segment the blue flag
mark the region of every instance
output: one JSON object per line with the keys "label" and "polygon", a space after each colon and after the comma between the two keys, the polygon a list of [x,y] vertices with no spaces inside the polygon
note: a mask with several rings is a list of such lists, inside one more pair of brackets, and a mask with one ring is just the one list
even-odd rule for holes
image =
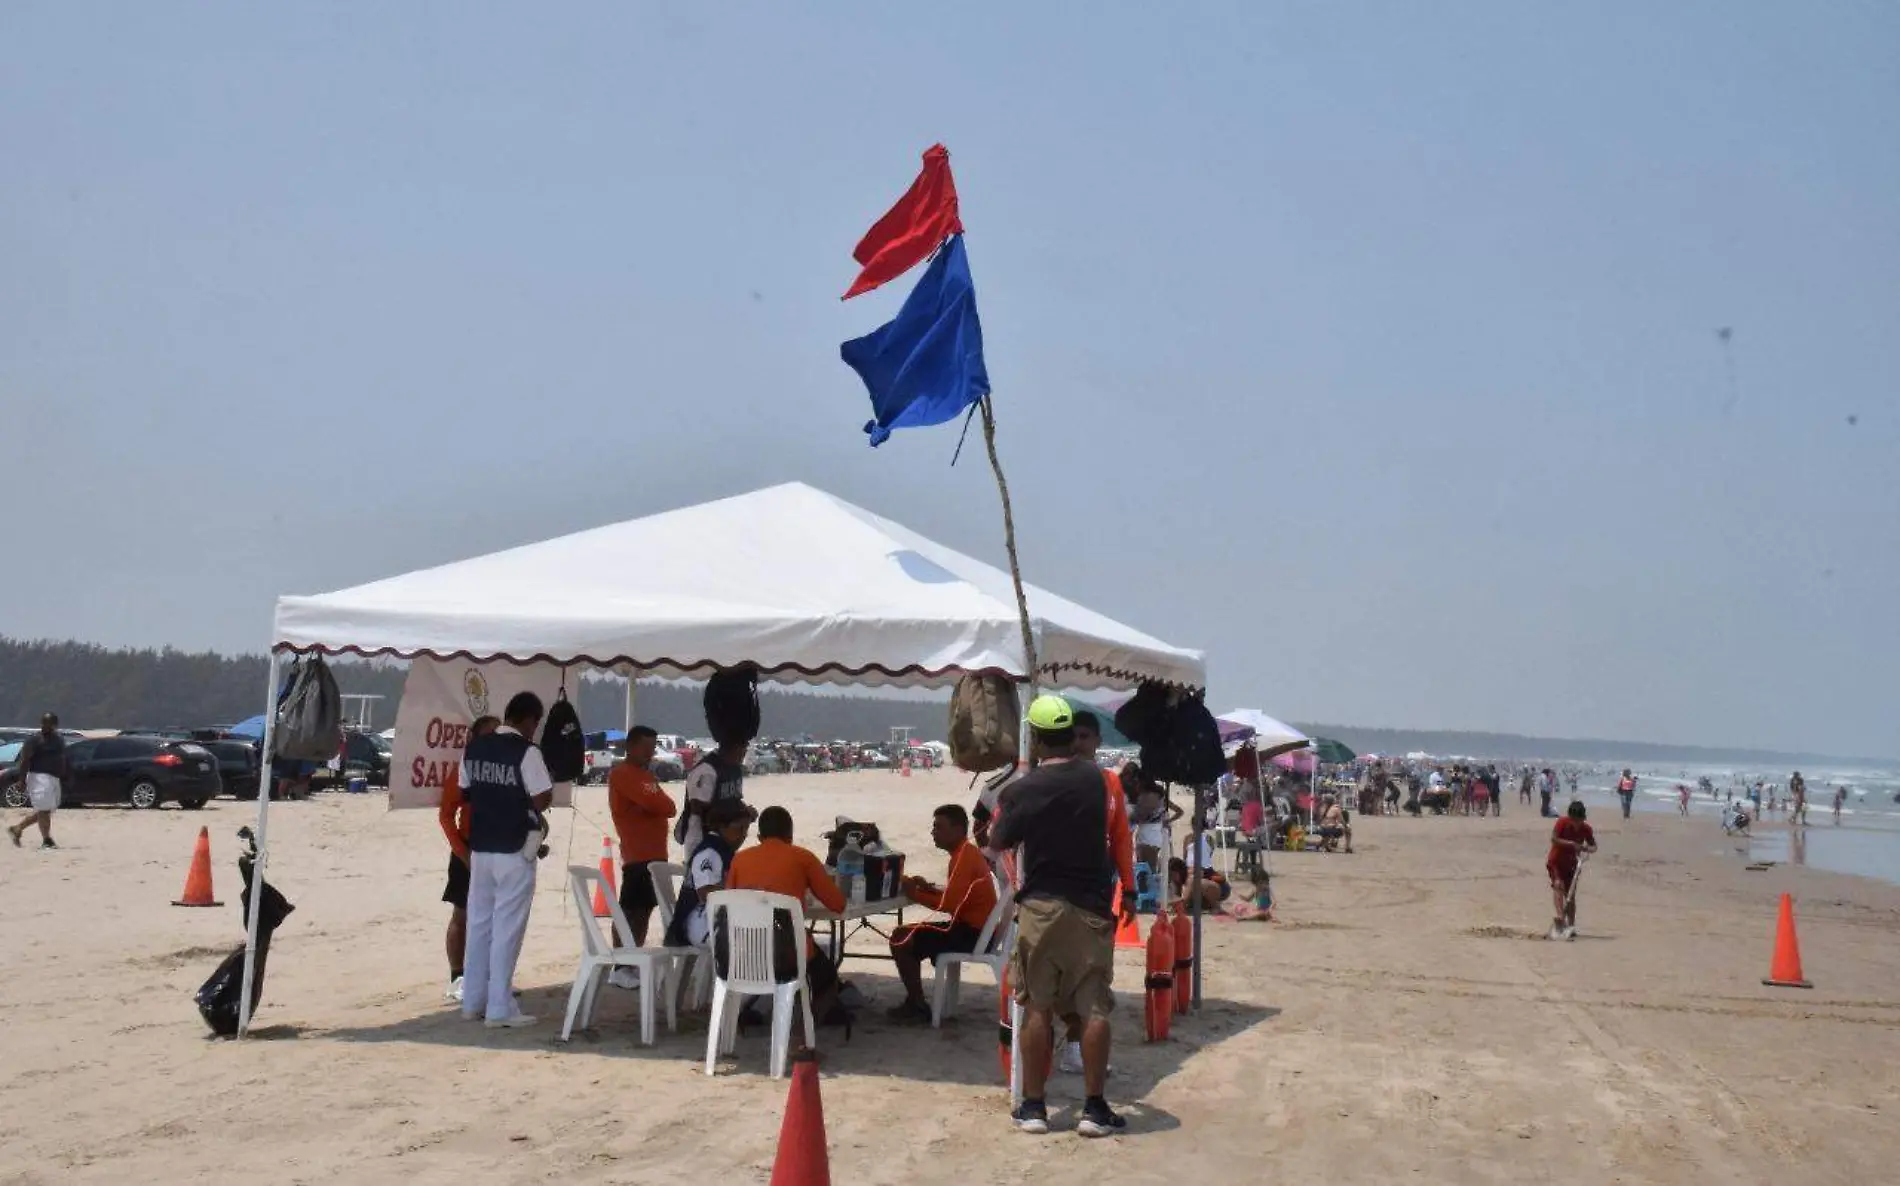
{"label": "blue flag", "polygon": [[893,429],[940,424],[956,418],[990,391],[974,290],[961,235],[952,235],[941,248],[894,319],[868,335],[841,344],[841,359],[858,373],[867,388],[876,416],[863,427],[874,447],[889,438]]}

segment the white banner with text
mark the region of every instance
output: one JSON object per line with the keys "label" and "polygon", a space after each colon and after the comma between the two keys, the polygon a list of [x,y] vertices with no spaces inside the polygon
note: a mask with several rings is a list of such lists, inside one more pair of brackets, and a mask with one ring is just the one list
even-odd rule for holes
{"label": "white banner with text", "polygon": [[[460,761],[473,721],[482,716],[500,717],[510,698],[522,691],[535,692],[545,706],[552,704],[563,680],[560,666],[546,662],[523,666],[500,659],[486,663],[467,660],[445,661],[421,656],[411,663],[396,721],[389,791],[389,809],[433,808],[439,805],[444,776]],[[571,784],[556,784],[555,806],[571,806]]]}

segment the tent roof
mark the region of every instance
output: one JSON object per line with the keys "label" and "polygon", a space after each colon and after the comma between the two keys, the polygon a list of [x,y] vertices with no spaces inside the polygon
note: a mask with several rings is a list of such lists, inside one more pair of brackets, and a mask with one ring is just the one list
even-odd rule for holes
{"label": "tent roof", "polygon": [[[296,651],[575,663],[689,677],[750,662],[778,681],[946,686],[965,672],[993,672],[1026,679],[1014,594],[1008,574],[808,485],[792,483],[523,546],[327,594],[279,598],[273,644]],[[1148,678],[1196,688],[1206,683],[1202,654],[1172,646],[1044,590],[1026,586],[1042,679],[1071,688],[1129,688]]]}

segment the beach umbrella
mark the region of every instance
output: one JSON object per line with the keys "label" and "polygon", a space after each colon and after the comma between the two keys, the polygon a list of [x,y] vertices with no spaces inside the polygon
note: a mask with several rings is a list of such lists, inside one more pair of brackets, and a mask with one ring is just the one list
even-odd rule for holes
{"label": "beach umbrella", "polygon": [[1273,765],[1281,769],[1304,775],[1313,773],[1316,763],[1316,754],[1308,748],[1277,753],[1271,760]]}
{"label": "beach umbrella", "polygon": [[1215,714],[1223,724],[1223,733],[1227,724],[1253,729],[1254,744],[1262,757],[1269,757],[1305,746],[1309,740],[1306,735],[1260,710],[1241,708]]}
{"label": "beach umbrella", "polygon": [[1319,762],[1332,765],[1341,765],[1353,762],[1357,756],[1353,750],[1336,740],[1324,738],[1314,738],[1315,753]]}

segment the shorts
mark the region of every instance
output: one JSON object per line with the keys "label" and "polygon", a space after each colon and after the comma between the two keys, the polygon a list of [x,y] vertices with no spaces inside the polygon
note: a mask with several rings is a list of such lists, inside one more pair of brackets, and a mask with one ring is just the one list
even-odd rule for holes
{"label": "shorts", "polygon": [[891,943],[893,952],[903,949],[934,965],[937,957],[943,954],[967,954],[975,952],[980,931],[960,922],[953,922],[948,928],[939,925],[925,924],[901,927],[892,934]]}
{"label": "shorts", "polygon": [[1547,870],[1552,886],[1560,891],[1568,893],[1576,872],[1576,866],[1572,865],[1568,866],[1552,863],[1547,863]]}
{"label": "shorts", "polygon": [[1050,1009],[1058,1015],[1105,1019],[1112,1013],[1114,1002],[1112,990],[1114,939],[1113,920],[1084,909],[1064,899],[1036,898],[1018,902],[1018,939],[1011,957],[1011,976],[1018,1002],[1031,1008]]}
{"label": "shorts", "polygon": [[470,884],[470,864],[451,852],[446,881],[440,900],[460,909],[467,909]]}
{"label": "shorts", "polygon": [[623,914],[630,920],[640,914],[649,914],[658,907],[658,899],[649,869],[650,862],[641,861],[622,864],[618,901]]}
{"label": "shorts", "polygon": [[25,777],[28,806],[35,812],[53,812],[60,808],[62,797],[60,780],[56,775],[41,773],[28,773]]}

